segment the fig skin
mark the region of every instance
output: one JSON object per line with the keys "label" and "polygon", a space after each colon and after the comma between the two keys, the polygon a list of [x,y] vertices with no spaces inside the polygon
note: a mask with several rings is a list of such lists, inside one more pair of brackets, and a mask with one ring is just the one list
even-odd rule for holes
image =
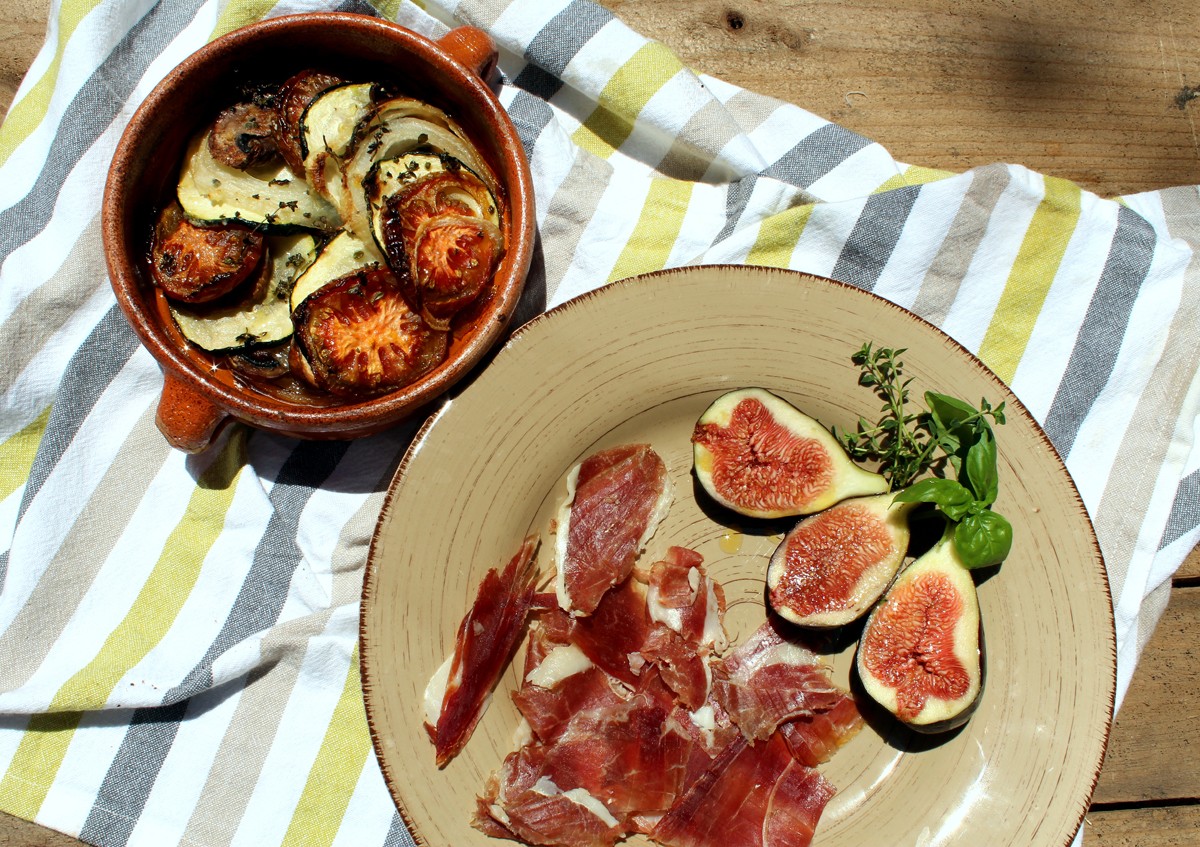
{"label": "fig skin", "polygon": [[854,465],[832,434],[822,425],[781,398],[761,388],[747,388],[723,394],[700,416],[693,433],[693,466],[698,482],[713,499],[743,516],[768,519],[813,514],[849,497],[884,493],[889,489],[885,477]]}
{"label": "fig skin", "polygon": [[819,513],[804,518],[787,534],[772,556],[767,572],[768,603],[782,618],[801,626],[824,629],[844,626],[865,615],[887,589],[904,561],[910,538],[907,516],[916,503],[893,503],[895,494],[887,493],[847,499]]}
{"label": "fig skin", "polygon": [[[931,549],[902,571],[869,616],[858,644],[855,666],[864,690],[872,699],[910,728],[925,733],[943,732],[963,725],[978,706],[985,676],[982,620],[974,580],[954,549],[951,530]],[[929,673],[929,667],[937,667],[938,674]]]}

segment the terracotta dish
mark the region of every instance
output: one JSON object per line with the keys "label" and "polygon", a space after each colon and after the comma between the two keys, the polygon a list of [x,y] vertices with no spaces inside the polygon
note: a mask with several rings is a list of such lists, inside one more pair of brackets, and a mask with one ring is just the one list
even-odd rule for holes
{"label": "terracotta dish", "polygon": [[[234,419],[264,429],[306,438],[352,438],[380,431],[413,413],[461,379],[502,336],[518,302],[530,262],[534,233],[533,197],[527,161],[513,125],[484,79],[496,63],[496,49],[485,32],[467,27],[453,30],[436,43],[390,22],[355,14],[315,13],[267,19],[217,39],[189,57],[156,86],[134,115],[114,154],[103,201],[102,226],[110,278],[120,307],[165,374],[158,410],[159,427],[173,445],[187,451],[204,450],[224,423]],[[445,110],[460,123],[497,176],[506,209],[507,250],[494,278],[492,295],[455,328],[447,360],[426,376],[398,391],[370,399],[312,404],[286,400],[257,390],[228,371],[214,368],[207,354],[188,346],[158,302],[148,278],[147,250],[154,214],[171,194],[187,139],[232,101],[241,84],[279,80],[308,67],[319,67],[355,80],[392,82],[402,92]]]}
{"label": "terracotta dish", "polygon": [[[485,571],[509,560],[527,531],[543,534],[540,564],[543,581],[551,574],[548,521],[564,492],[564,475],[573,464],[600,447],[646,440],[662,455],[676,484],[675,503],[644,554],[652,561],[673,543],[695,548],[728,594],[728,634],[736,644],[763,621],[764,572],[782,528],[740,524],[712,507],[693,486],[689,437],[696,419],[715,397],[735,387],[761,386],[779,393],[826,425],[852,429],[860,415],[875,416],[881,401],[859,384],[851,356],[866,341],[902,348],[916,398],[926,389],[1007,404],[1008,423],[997,429],[1001,494],[996,508],[1015,525],[1015,544],[1005,564],[977,577],[987,645],[987,676],[981,704],[966,727],[940,736],[919,736],[864,705],[868,725],[822,769],[839,790],[826,809],[813,842],[818,847],[985,845],[992,847],[1062,847],[1070,843],[1086,811],[1107,745],[1115,688],[1114,624],[1106,574],[1092,526],[1067,471],[1031,415],[982,363],[931,325],[880,298],[845,285],[793,272],[748,267],[696,267],[625,280],[574,300],[521,328],[474,383],[432,419],[414,442],[393,481],[379,521],[366,572],[360,645],[367,713],[386,782],[420,844],[491,844],[469,825],[475,795],[511,748],[518,715],[508,695],[520,680],[510,666],[464,752],[439,771],[423,725],[423,689],[452,646],[455,631]],[[839,683],[849,685],[854,647],[852,636],[824,645]]]}

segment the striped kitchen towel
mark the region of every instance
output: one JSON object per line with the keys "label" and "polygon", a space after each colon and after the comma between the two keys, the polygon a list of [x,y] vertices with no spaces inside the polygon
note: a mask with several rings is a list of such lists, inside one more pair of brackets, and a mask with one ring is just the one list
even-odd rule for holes
{"label": "striped kitchen towel", "polygon": [[1063,456],[1094,522],[1108,567],[1117,617],[1119,698],[1167,599],[1171,575],[1200,539],[1200,191],[1186,186],[1112,200],[1097,197],[1068,182],[1002,163],[952,175],[897,163],[879,145],[805,111],[688,70],[664,45],[645,39],[588,0],[428,0],[424,3],[303,0],[54,0],[46,39],[0,130],[0,762],[0,809],[102,845],[388,845],[413,843],[385,789],[365,728],[357,661],[358,602],[369,539],[388,483],[416,424],[356,442],[302,442],[234,426],[205,455],[187,456],[169,449],[153,424],[162,375],[117,310],[105,273],[98,215],[105,170],[123,128],[139,102],[169,69],[212,37],[265,16],[332,8],[383,15],[434,37],[462,22],[485,28],[502,48],[500,94],[526,145],[534,175],[541,254],[530,279],[526,316],[624,276],[683,264],[720,262],[779,265],[851,282],[921,314],[982,358],[1030,408]]}

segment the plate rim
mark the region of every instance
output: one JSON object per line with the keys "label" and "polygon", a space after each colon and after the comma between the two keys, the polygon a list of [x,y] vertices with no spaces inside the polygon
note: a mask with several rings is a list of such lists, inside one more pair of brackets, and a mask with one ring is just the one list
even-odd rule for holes
{"label": "plate rim", "polygon": [[540,313],[512,331],[503,344],[485,361],[474,378],[452,391],[418,428],[391,477],[369,543],[360,600],[360,613],[358,631],[359,669],[367,724],[374,752],[390,798],[417,845],[429,844],[401,799],[397,786],[399,779],[384,756],[384,742],[371,705],[375,687],[365,613],[374,600],[378,575],[377,551],[386,518],[399,488],[405,482],[409,466],[457,398],[477,382],[487,379],[494,361],[512,354],[513,348],[529,343],[530,333],[551,332],[561,316],[596,298],[612,296],[614,291],[632,288],[649,288],[698,272],[719,272],[733,275],[793,277],[798,283],[806,279],[872,300],[922,324],[964,355],[970,364],[1003,393],[1007,408],[1016,407],[1050,454],[1069,489],[1074,505],[1087,527],[1087,541],[1098,564],[1105,597],[1107,628],[1103,644],[1108,662],[1106,716],[1097,760],[1092,768],[1087,791],[1072,832],[1062,846],[1070,847],[1088,814],[1111,739],[1117,686],[1117,653],[1114,606],[1107,564],[1090,515],[1073,477],[1040,423],[1003,380],[976,355],[948,333],[920,315],[869,290],[828,277],[792,269],[767,266],[717,263],[682,266],[643,273],[613,281],[579,294]]}

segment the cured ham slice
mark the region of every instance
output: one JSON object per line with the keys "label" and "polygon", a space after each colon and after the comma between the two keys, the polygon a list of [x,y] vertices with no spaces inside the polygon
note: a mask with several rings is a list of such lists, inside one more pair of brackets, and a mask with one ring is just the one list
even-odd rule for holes
{"label": "cured ham slice", "polygon": [[656,665],[666,685],[686,708],[692,710],[700,708],[707,699],[711,680],[708,662],[683,637],[665,626],[660,625],[653,629],[642,648],[641,655],[648,661]]}
{"label": "cured ham slice", "polygon": [[650,835],[654,840],[669,847],[805,847],[810,843],[821,814],[835,790],[817,771],[796,761],[779,734],[773,734],[767,742],[751,745],[742,737],[735,738],[712,763],[709,768],[662,818]]}
{"label": "cured ham slice", "polygon": [[569,639],[571,624],[568,616],[556,608],[540,617],[538,626],[530,635],[522,684],[512,695],[514,703],[528,723],[536,738],[543,743],[552,743],[577,713],[618,707],[629,695],[628,691],[622,694],[611,676],[593,663],[579,647]]}
{"label": "cured ham slice", "polygon": [[555,558],[557,571],[556,592],[560,607],[574,615],[591,615],[609,588],[624,581],[632,571],[637,556],[666,513],[672,498],[671,486],[664,461],[647,444],[635,444],[610,448],[588,457],[568,473],[568,496],[558,515]]}
{"label": "cured ham slice", "polygon": [[804,764],[813,767],[828,761],[838,749],[853,737],[863,727],[863,719],[853,698],[848,695],[842,695],[841,699],[827,711],[796,719],[781,725],[779,731],[795,758]]}
{"label": "cured ham slice", "polygon": [[[486,816],[530,843],[572,845],[608,844],[636,828],[635,817],[665,812],[683,792],[693,743],[685,727],[676,722],[672,706],[663,689],[652,684],[623,701],[577,712],[552,744],[530,743],[511,754],[479,803]],[[480,827],[486,831],[492,824],[484,822]]]}
{"label": "cured ham slice", "polygon": [[629,685],[635,685],[645,660],[641,652],[654,626],[647,609],[645,589],[635,580],[629,579],[605,593],[590,616],[573,619],[571,638],[594,663],[616,678]]}
{"label": "cured ham slice", "polygon": [[618,822],[597,799],[581,788],[562,788],[543,772],[547,747],[540,745],[529,745],[509,754],[498,772],[490,778],[483,795],[478,798],[472,826],[494,837],[511,838],[538,845],[563,845],[567,847],[609,847],[625,834]]}
{"label": "cured ham slice", "polygon": [[832,683],[828,667],[810,650],[783,637],[769,620],[745,642],[717,663],[713,671],[714,695],[747,739],[752,741],[768,738],[783,722],[831,710],[841,699],[844,693]]}
{"label": "cured ham slice", "polygon": [[427,715],[426,729],[435,745],[437,766],[442,767],[462,749],[486,708],[492,692],[522,633],[534,590],[536,538],[531,536],[524,540],[518,552],[500,572],[494,568],[488,571],[479,587],[475,601],[458,628],[453,655],[434,677],[426,691]]}
{"label": "cured ham slice", "polygon": [[701,554],[689,549],[675,546],[670,548],[664,558],[652,566],[648,575],[647,602],[651,619],[666,626],[703,652],[723,652],[728,644],[722,621],[725,610],[725,599],[722,587],[703,572]]}

